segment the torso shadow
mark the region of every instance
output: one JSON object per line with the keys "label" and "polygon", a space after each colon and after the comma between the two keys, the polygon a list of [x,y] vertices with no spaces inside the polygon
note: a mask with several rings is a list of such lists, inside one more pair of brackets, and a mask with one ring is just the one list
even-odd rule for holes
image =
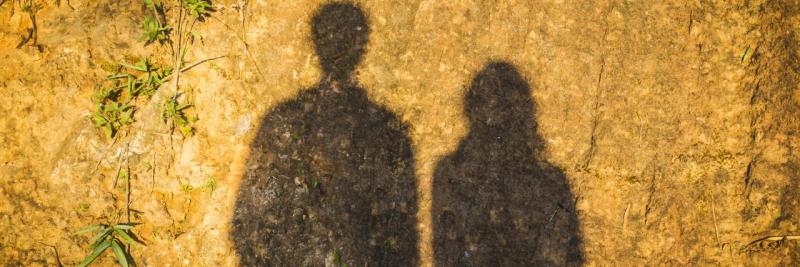
{"label": "torso shadow", "polygon": [[415,228],[416,204],[416,184],[411,146],[406,136],[406,127],[391,112],[370,102],[360,88],[352,87],[339,92],[316,88],[306,91],[296,99],[280,105],[266,117],[254,142],[247,166],[258,166],[247,171],[239,191],[233,223],[233,239],[242,262],[245,266],[280,265],[306,266],[319,264],[330,260],[370,266],[412,266],[417,258],[417,234]]}

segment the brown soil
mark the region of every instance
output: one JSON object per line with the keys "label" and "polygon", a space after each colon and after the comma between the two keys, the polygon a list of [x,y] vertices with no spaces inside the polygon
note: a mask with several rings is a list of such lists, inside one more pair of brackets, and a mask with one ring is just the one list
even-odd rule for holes
{"label": "brown soil", "polygon": [[[187,138],[171,133],[159,116],[160,103],[175,84],[169,83],[151,100],[137,103],[136,121],[110,141],[87,118],[94,108],[92,96],[105,76],[104,65],[149,56],[155,62],[170,63],[169,45],[144,45],[138,38],[146,10],[139,1],[37,0],[31,12],[22,11],[27,0],[0,0],[0,177],[0,266],[76,265],[89,251],[89,236],[70,234],[86,225],[132,221],[142,223],[133,230],[147,245],[133,245],[130,251],[140,266],[335,265],[337,260],[350,265],[711,265],[790,266],[800,263],[800,243],[761,237],[799,236],[800,109],[799,4],[791,1],[752,1],[742,4],[696,2],[670,3],[631,1],[534,3],[530,1],[357,1],[354,13],[313,20],[326,1],[213,1],[215,13],[192,29],[201,37],[188,44],[187,63],[224,56],[197,66],[179,76],[183,100],[194,102],[196,135]],[[113,253],[106,253],[96,264],[114,265]],[[130,169],[130,180],[115,179],[116,171]]]}

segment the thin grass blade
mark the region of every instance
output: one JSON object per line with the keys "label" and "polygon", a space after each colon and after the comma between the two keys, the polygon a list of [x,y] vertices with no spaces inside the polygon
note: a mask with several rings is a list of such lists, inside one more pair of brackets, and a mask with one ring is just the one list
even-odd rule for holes
{"label": "thin grass blade", "polygon": [[119,224],[112,226],[115,229],[123,230],[127,230],[131,229],[136,225],[130,224]]}
{"label": "thin grass blade", "polygon": [[89,232],[93,232],[95,231],[102,230],[103,229],[103,225],[91,225],[93,226],[88,226],[80,229],[71,235],[77,235]]}
{"label": "thin grass blade", "polygon": [[122,248],[116,240],[112,240],[111,245],[113,251],[117,259],[121,266],[125,267],[129,267],[129,266],[126,253],[124,252]]}
{"label": "thin grass blade", "polygon": [[84,267],[91,263],[106,249],[111,246],[111,240],[106,240],[106,241],[102,243],[94,249],[92,253],[87,256],[79,265],[79,267]]}
{"label": "thin grass blade", "polygon": [[128,74],[118,74],[116,75],[110,75],[105,79],[109,80],[113,80],[118,79],[125,78],[129,76]]}
{"label": "thin grass blade", "polygon": [[120,236],[123,240],[129,244],[131,244],[135,242],[135,240],[123,230],[115,229],[115,233]]}
{"label": "thin grass blade", "polygon": [[99,233],[91,239],[92,245],[92,247],[95,247],[101,244],[111,232],[112,228],[108,227],[110,228],[107,228],[103,231]]}
{"label": "thin grass blade", "polygon": [[140,66],[130,65],[126,63],[122,63],[121,61],[120,65],[127,68],[140,71],[145,71],[147,70],[146,66]]}

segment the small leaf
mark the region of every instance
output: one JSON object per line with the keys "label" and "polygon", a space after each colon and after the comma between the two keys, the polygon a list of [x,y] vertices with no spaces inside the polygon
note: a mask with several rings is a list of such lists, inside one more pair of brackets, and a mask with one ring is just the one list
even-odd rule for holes
{"label": "small leaf", "polygon": [[750,47],[747,47],[743,54],[741,58],[741,62],[742,64],[745,60],[747,55],[750,50]]}
{"label": "small leaf", "polygon": [[121,266],[126,267],[130,266],[129,265],[127,259],[127,257],[125,253],[119,244],[116,240],[112,240],[111,247],[112,245],[112,251],[114,252],[117,259]]}
{"label": "small leaf", "polygon": [[192,39],[193,41],[198,40],[202,43],[203,41],[203,39],[201,35],[197,32],[192,32]]}
{"label": "small leaf", "polygon": [[73,235],[78,235],[84,233],[98,231],[104,229],[103,227],[105,227],[102,225],[91,225],[93,226],[88,226],[81,229],[72,234]]}
{"label": "small leaf", "polygon": [[92,243],[91,247],[95,247],[102,243],[111,232],[112,229],[110,228],[105,228],[104,231],[101,232],[94,236],[91,240]]}
{"label": "small leaf", "polygon": [[118,74],[116,75],[110,75],[105,79],[109,80],[113,80],[118,79],[125,78],[129,76],[129,74]]}
{"label": "small leaf", "polygon": [[107,120],[99,114],[95,113],[94,115],[93,113],[93,118],[92,118],[96,125],[101,126],[108,122],[107,121]]}
{"label": "small leaf", "polygon": [[95,248],[92,253],[87,256],[79,265],[79,267],[84,267],[91,263],[106,249],[111,246],[111,240],[106,240],[96,247]]}
{"label": "small leaf", "polygon": [[137,91],[132,78],[130,76],[127,80],[127,84],[126,88],[128,92],[129,96],[129,97],[133,97]]}
{"label": "small leaf", "polygon": [[129,244],[133,244],[135,242],[133,238],[125,232],[123,230],[115,229],[115,233],[120,236],[123,240],[124,241]]}
{"label": "small leaf", "polygon": [[127,230],[131,229],[136,225],[128,224],[118,224],[111,227],[121,230]]}
{"label": "small leaf", "polygon": [[140,71],[146,71],[146,68],[144,66],[140,66],[138,65],[142,63],[141,62],[135,66],[134,65],[130,65],[125,63],[121,63],[119,64],[127,68]]}
{"label": "small leaf", "polygon": [[112,138],[114,134],[114,130],[110,128],[103,128],[104,133],[105,133],[108,138]]}
{"label": "small leaf", "polygon": [[188,126],[185,126],[180,128],[181,131],[184,136],[192,136],[193,134],[193,128]]}

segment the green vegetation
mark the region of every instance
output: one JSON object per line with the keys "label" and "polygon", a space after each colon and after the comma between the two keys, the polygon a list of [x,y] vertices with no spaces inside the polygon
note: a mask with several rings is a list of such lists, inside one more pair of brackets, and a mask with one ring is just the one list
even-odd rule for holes
{"label": "green vegetation", "polygon": [[130,70],[139,72],[144,74],[138,76],[138,77],[130,73],[124,73],[123,76],[114,76],[127,79],[127,93],[132,97],[144,96],[151,97],[164,82],[168,76],[172,73],[172,69],[168,67],[159,67],[155,66],[146,58],[140,60],[137,64],[132,65],[121,63],[122,66]]}
{"label": "green vegetation", "polygon": [[[190,103],[179,103],[180,91],[178,85],[180,72],[210,59],[202,60],[186,68],[181,67],[188,48],[184,46],[185,40],[202,38],[195,32],[189,33],[181,27],[175,32],[166,23],[167,21],[165,3],[170,2],[181,7],[180,11],[186,10],[187,16],[177,15],[176,24],[181,25],[202,21],[214,11],[209,0],[142,0],[149,13],[144,17],[141,27],[143,32],[140,39],[145,42],[145,46],[156,42],[161,45],[168,44],[173,53],[167,57],[175,60],[174,65],[176,69],[153,63],[146,57],[142,57],[134,64],[125,63],[109,64],[102,66],[109,73],[99,85],[99,89],[93,96],[95,108],[90,119],[109,139],[116,138],[122,129],[135,121],[136,105],[145,103],[155,96],[161,86],[169,79],[175,79],[175,92],[162,105],[161,119],[170,126],[170,133],[177,128],[186,138],[194,133],[193,123],[198,119],[185,113],[194,104]],[[126,224],[102,224],[86,227],[73,234],[98,233],[91,239],[90,252],[78,266],[88,266],[107,250],[111,249],[120,265],[126,267],[135,264],[129,249],[136,243],[144,244],[137,240],[131,231],[136,224],[130,222],[130,208],[131,178],[135,176],[128,167],[123,170],[121,161],[115,178],[114,187],[117,187],[117,181],[121,180],[125,183],[119,189],[126,193],[127,205],[124,211],[128,216]],[[213,191],[218,183],[213,178],[196,188],[189,185],[183,185],[181,190],[188,191],[199,189]],[[92,204],[82,203],[77,206],[76,211],[83,213],[88,211]],[[115,214],[119,219],[123,210],[116,210]],[[32,4],[24,9],[31,10],[35,8]],[[177,49],[173,49],[173,43],[177,44]],[[151,168],[150,163],[145,163]]]}
{"label": "green vegetation", "polygon": [[212,9],[210,1],[206,0],[184,0],[184,6],[189,13],[194,17],[200,21],[203,21],[205,17],[209,16],[213,9]]}
{"label": "green vegetation", "polygon": [[172,71],[169,67],[158,67],[152,64],[148,59],[144,58],[134,65],[123,63],[110,67],[112,72],[106,78],[104,83],[98,92],[94,94],[96,108],[92,116],[92,119],[96,127],[101,128],[108,138],[114,138],[121,128],[134,122],[133,115],[135,108],[133,104],[138,97],[142,96],[150,98],[165,81]]}
{"label": "green vegetation", "polygon": [[[127,192],[128,189],[126,185],[128,184],[130,178],[131,178],[128,172],[129,171],[124,169],[122,170],[121,170],[116,178],[115,185],[117,185],[116,189],[123,192]],[[119,182],[122,181],[121,183]]]}
{"label": "green vegetation", "polygon": [[198,187],[193,186],[190,184],[182,184],[181,187],[181,191],[185,193],[190,193],[196,190],[200,190],[204,191],[213,192],[217,187],[217,182],[214,178],[210,178],[210,179],[201,185],[197,186]]}
{"label": "green vegetation", "polygon": [[181,187],[181,191],[185,193],[189,193],[193,191],[194,189],[194,187],[190,184],[182,184]]}
{"label": "green vegetation", "polygon": [[749,51],[750,53],[750,47],[747,47],[742,56],[741,57],[740,63],[744,63],[745,60],[748,54]]}
{"label": "green vegetation", "polygon": [[343,262],[343,261],[340,254],[337,250],[334,250],[332,253],[334,264],[335,266],[342,267],[347,267],[347,264]]}
{"label": "green vegetation", "polygon": [[86,212],[90,209],[91,205],[92,204],[86,203],[80,203],[75,209],[76,212],[82,213]]}
{"label": "green vegetation", "polygon": [[146,41],[146,44],[152,43],[157,41],[162,43],[168,40],[169,33],[172,28],[165,26],[161,26],[161,25],[157,18],[150,16],[146,16],[142,24],[142,29],[144,32],[139,40]]}
{"label": "green vegetation", "polygon": [[24,12],[31,12],[33,5],[32,1],[30,0],[21,4],[21,10]]}
{"label": "green vegetation", "polygon": [[125,244],[132,245],[136,242],[142,243],[134,239],[129,232],[134,226],[133,224],[122,224],[108,225],[102,224],[100,225],[93,225],[82,229],[76,232],[75,235],[86,233],[97,233],[91,240],[92,244],[90,247],[92,251],[78,266],[87,266],[93,262],[96,258],[109,248],[111,248],[117,260],[121,266],[130,266],[133,262]]}
{"label": "green vegetation", "polygon": [[208,178],[210,179],[205,183],[198,187],[198,189],[202,190],[206,190],[212,192],[218,187],[216,179],[212,178]]}
{"label": "green vegetation", "polygon": [[134,110],[133,107],[123,103],[115,102],[111,102],[109,103],[98,103],[95,111],[92,116],[92,119],[97,127],[101,128],[108,138],[113,138],[120,128],[133,122],[132,114]]}
{"label": "green vegetation", "polygon": [[[92,118],[96,127],[100,128],[109,139],[114,138],[123,127],[134,122],[133,114],[136,109],[135,102],[138,97],[143,96],[150,99],[166,81],[171,78],[178,79],[179,73],[171,68],[154,64],[146,57],[141,59],[135,64],[120,63],[110,68],[109,73],[99,91],[95,94],[96,108]],[[173,35],[172,28],[167,25],[165,2],[170,0],[143,0],[143,4],[149,11],[142,21],[142,35],[140,39],[147,45],[154,42],[162,44],[169,43],[171,49],[174,42],[178,45],[177,50],[173,50],[171,57],[177,61],[175,66],[182,66],[188,47],[182,47],[182,40],[188,39],[193,40],[203,38],[196,32],[185,32],[179,26],[175,42],[172,39]],[[185,138],[194,135],[194,129],[192,125],[198,118],[186,115],[186,109],[192,107],[193,103],[178,103],[178,92],[162,104],[162,118],[169,126],[170,133],[178,129]],[[178,17],[178,25],[184,25],[184,18],[190,18],[195,21],[204,21],[214,10],[209,0],[171,0],[185,9],[188,15]]]}
{"label": "green vegetation", "polygon": [[142,27],[143,33],[139,40],[145,41],[145,45],[152,43],[157,41],[162,44],[169,41],[169,36],[171,28],[162,24],[158,16],[164,14],[158,11],[164,11],[163,4],[161,1],[154,2],[153,0],[143,0],[144,5],[154,13],[146,16],[142,23]]}
{"label": "green vegetation", "polygon": [[178,101],[179,95],[175,95],[167,99],[162,106],[162,120],[170,126],[170,133],[177,128],[186,137],[193,135],[194,129],[192,125],[197,119],[196,117],[190,117],[184,111],[192,106],[192,104],[180,104]]}
{"label": "green vegetation", "polygon": [[316,189],[319,188],[320,183],[318,178],[316,177],[312,177],[311,180],[311,184],[312,188]]}

